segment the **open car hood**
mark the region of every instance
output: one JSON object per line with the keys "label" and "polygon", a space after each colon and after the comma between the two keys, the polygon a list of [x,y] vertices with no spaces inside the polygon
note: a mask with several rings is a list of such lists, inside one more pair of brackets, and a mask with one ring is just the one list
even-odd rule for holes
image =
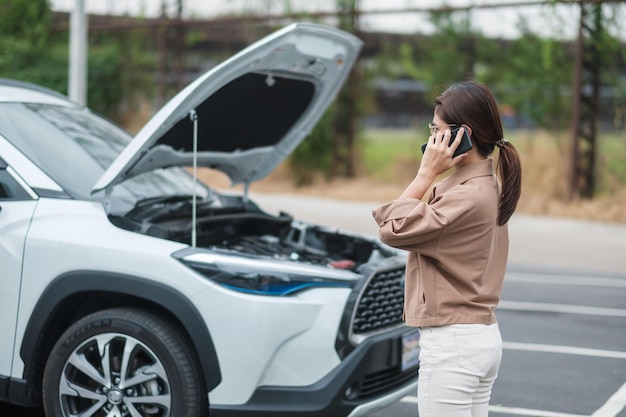
{"label": "open car hood", "polygon": [[108,188],[142,173],[170,166],[189,166],[196,165],[217,169],[228,175],[233,184],[242,183],[248,184],[263,178],[276,168],[309,133],[339,91],[356,59],[362,43],[358,38],[337,29],[319,25],[298,23],[289,26],[264,38],[202,75],[170,100],[144,127],[111,165],[92,189],[92,193]]}

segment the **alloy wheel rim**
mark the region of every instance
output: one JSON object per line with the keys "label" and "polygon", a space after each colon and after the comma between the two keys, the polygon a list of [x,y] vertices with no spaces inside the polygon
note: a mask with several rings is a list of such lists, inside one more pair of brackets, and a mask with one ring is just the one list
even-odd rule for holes
{"label": "alloy wheel rim", "polygon": [[136,338],[121,333],[108,333],[92,336],[74,349],[66,361],[60,378],[59,399],[64,417],[171,417],[171,392],[169,379],[166,370],[156,354],[147,346]]}

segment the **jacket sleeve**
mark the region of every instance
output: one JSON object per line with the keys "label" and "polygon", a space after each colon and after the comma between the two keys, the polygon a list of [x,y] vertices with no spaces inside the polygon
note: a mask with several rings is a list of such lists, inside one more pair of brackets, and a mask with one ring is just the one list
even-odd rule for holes
{"label": "jacket sleeve", "polygon": [[398,199],[385,204],[372,211],[373,216],[379,227],[379,236],[382,242],[396,248],[419,253],[429,256],[435,256],[438,240],[446,230],[451,227],[453,222],[471,209],[471,199],[464,198],[463,192],[457,192],[449,191],[435,198],[428,203],[412,198]]}

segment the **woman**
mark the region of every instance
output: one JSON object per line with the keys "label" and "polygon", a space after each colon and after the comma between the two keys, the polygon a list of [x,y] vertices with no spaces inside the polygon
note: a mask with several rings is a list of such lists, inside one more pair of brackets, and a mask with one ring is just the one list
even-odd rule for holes
{"label": "woman", "polygon": [[[420,417],[471,417],[487,416],[490,394],[501,362],[502,342],[494,310],[498,303],[505,273],[509,246],[507,223],[514,211],[520,196],[521,172],[519,157],[513,145],[505,139],[495,98],[485,85],[471,81],[453,85],[436,98],[430,137],[416,176],[398,198],[374,210],[373,215],[380,228],[380,239],[388,245],[408,251],[406,271],[404,319],[408,325],[420,328],[420,365],[418,385],[418,408]],[[468,152],[452,157],[466,131],[473,145]],[[421,200],[438,176],[453,167],[455,172],[434,186],[427,203]],[[498,167],[501,183],[495,173],[490,155],[499,148]],[[461,126],[460,131],[451,139],[451,129]]]}

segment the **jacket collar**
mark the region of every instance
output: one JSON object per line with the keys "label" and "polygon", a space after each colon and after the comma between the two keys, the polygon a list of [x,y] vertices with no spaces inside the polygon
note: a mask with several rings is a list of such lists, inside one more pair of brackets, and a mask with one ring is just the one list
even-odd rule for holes
{"label": "jacket collar", "polygon": [[493,158],[486,158],[486,159],[466,165],[455,170],[455,172],[441,182],[436,186],[437,194],[445,192],[454,186],[462,184],[473,178],[484,176],[494,176],[493,162]]}

